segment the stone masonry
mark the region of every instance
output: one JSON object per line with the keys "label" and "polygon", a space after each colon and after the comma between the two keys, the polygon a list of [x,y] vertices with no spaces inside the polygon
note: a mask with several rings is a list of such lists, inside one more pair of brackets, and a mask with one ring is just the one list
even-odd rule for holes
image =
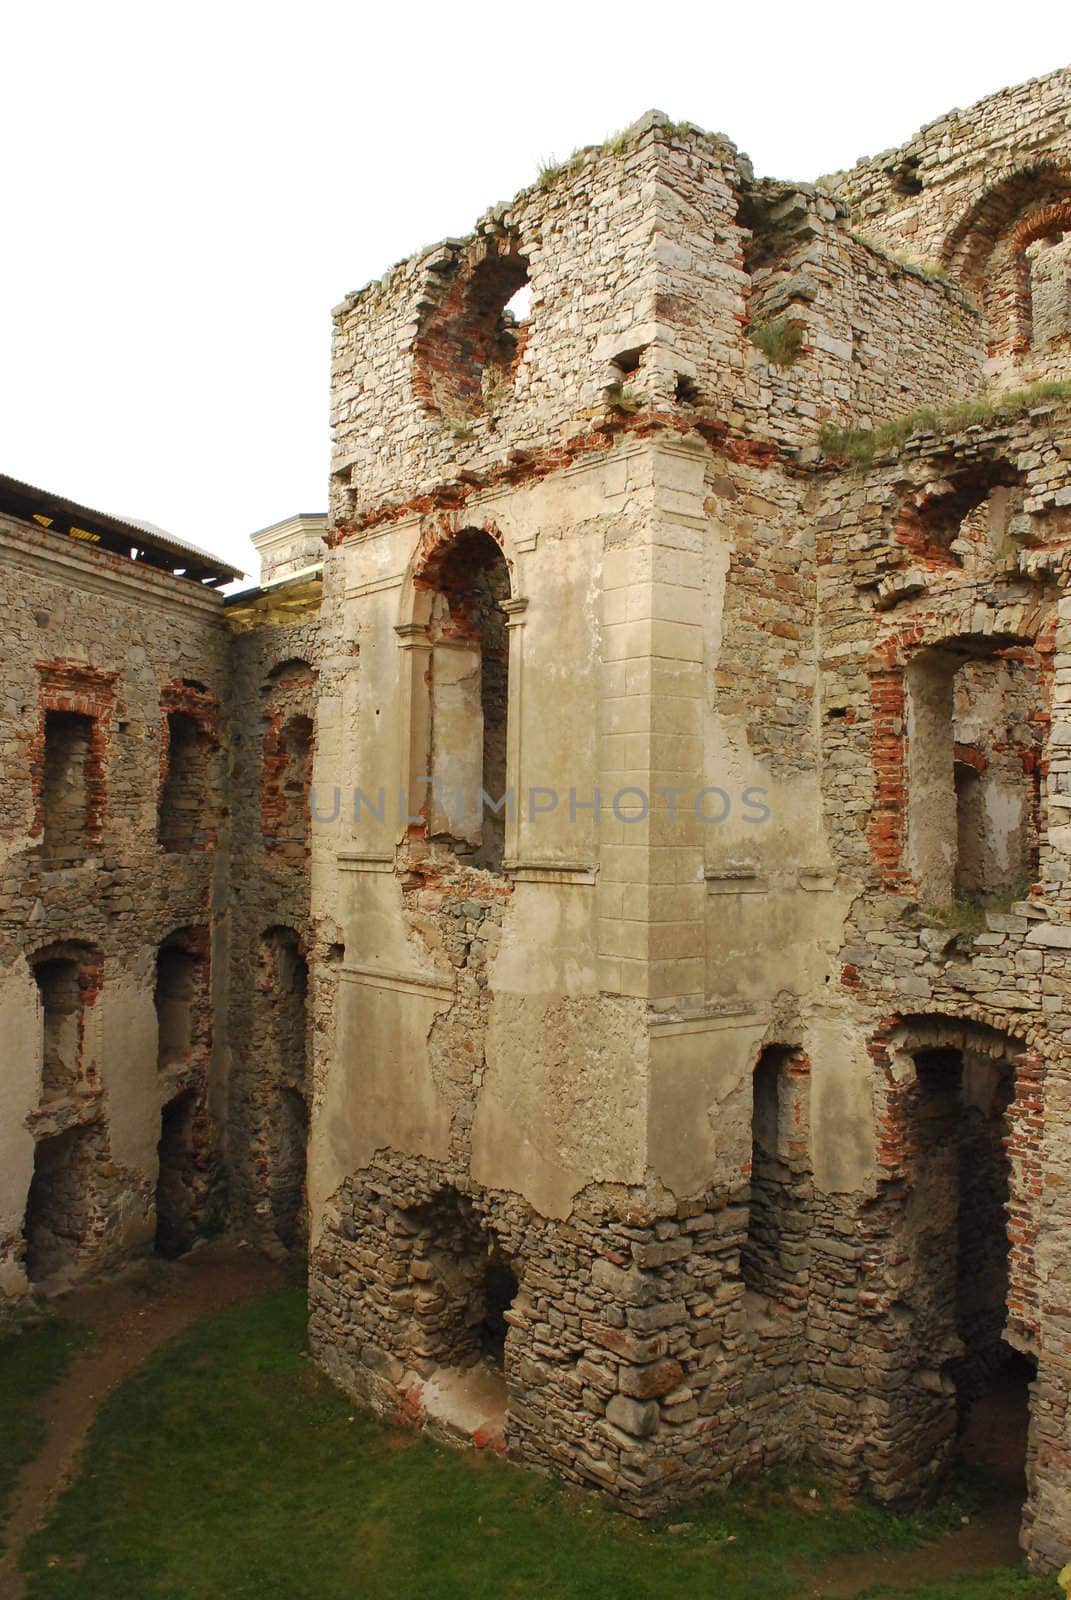
{"label": "stone masonry", "polygon": [[[316,1053],[309,1162],[312,1346],[329,1372],[379,1410],[504,1445],[511,1457],[608,1492],[639,1517],[744,1471],[809,1454],[848,1485],[907,1502],[933,1482],[971,1408],[1017,1357],[1032,1372],[1024,1543],[1037,1570],[1068,1558],[1065,1110],[1065,957],[1071,944],[1064,803],[1065,557],[1071,521],[1071,338],[1063,232],[1071,199],[1066,71],[943,120],[903,148],[814,187],[759,181],[729,141],[652,114],[482,218],[472,235],[422,251],[336,309],[331,507],[321,627],[336,653],[320,684],[315,787],[325,822],[314,847],[312,913],[339,943],[333,1032]],[[503,1390],[498,1420],[477,1407],[465,1426],[441,1399],[498,1371]],[[510,797],[500,826],[479,790]]]}
{"label": "stone masonry", "polygon": [[0,1292],[47,1289],[149,1244],[173,1252],[227,1222],[271,1251],[308,1251],[311,1347],[335,1381],[384,1414],[497,1449],[648,1516],[741,1474],[807,1456],[842,1484],[905,1505],[925,1493],[1001,1374],[1029,1376],[1022,1541],[1033,1571],[1071,1559],[1071,372],[1071,69],[943,117],[902,147],[813,185],[763,181],[727,139],[652,113],[482,217],[471,235],[421,251],[335,309],[329,520],[298,515],[256,537],[266,560],[260,588],[220,600],[218,562],[15,485],[0,502],[9,659],[0,742],[4,832],[0,1005],[9,1054],[0,1082]]}

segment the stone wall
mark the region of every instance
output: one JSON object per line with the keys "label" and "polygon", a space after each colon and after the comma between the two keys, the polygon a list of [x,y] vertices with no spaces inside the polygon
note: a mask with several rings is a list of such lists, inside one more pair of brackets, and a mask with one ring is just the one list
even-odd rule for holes
{"label": "stone wall", "polygon": [[[856,173],[834,194],[758,181],[726,141],[653,115],[483,218],[473,236],[420,253],[336,312],[332,517],[322,627],[343,648],[332,670],[324,783],[404,798],[340,818],[313,874],[313,916],[338,930],[333,1043],[319,1053],[310,1150],[312,1341],[326,1369],[381,1410],[439,1428],[441,1384],[487,1367],[488,1263],[516,1281],[500,1373],[505,1447],[517,1458],[612,1492],[635,1514],[806,1449],[847,1484],[899,1501],[923,1492],[953,1450],[958,1422],[1012,1345],[1037,1361],[1024,1535],[1038,1569],[1062,1559],[1062,1204],[1053,1192],[1063,1119],[1063,578],[1069,496],[1065,414],[1053,400],[945,432],[939,414],[982,393],[1000,350],[974,177],[930,200],[964,246],[945,251],[946,279],[895,257],[903,241]],[[449,689],[467,709],[439,752],[442,621],[456,613],[443,574],[481,539],[508,571],[505,768],[517,811],[506,819],[502,871],[486,871],[437,816],[425,777],[480,731],[483,664],[472,640]],[[825,453],[829,422],[864,429],[926,407],[931,419],[896,449],[860,461]],[[1025,145],[1063,148],[1042,94]],[[1019,233],[1017,249],[1050,238],[1053,215]],[[981,142],[985,108],[962,135]]]}
{"label": "stone wall", "polygon": [[[382,1412],[442,1431],[444,1386],[475,1384],[491,1409],[471,1435],[646,1516],[741,1473],[809,1454],[842,1483],[899,1503],[924,1493],[950,1457],[961,1420],[1012,1349],[1034,1362],[1023,1540],[1037,1571],[1067,1560],[1069,1001],[1071,412],[1059,391],[998,404],[988,382],[1067,374],[1061,316],[1066,72],[936,124],[902,150],[822,188],[758,181],[727,140],[653,114],[482,218],[472,236],[419,252],[335,312],[331,525],[321,571],[314,518],[264,531],[268,587],[231,600],[24,522],[0,521],[13,641],[0,749],[5,844],[2,1018],[17,1064],[1,1081],[0,1285],[9,1293],[147,1245],[180,1250],[224,1215],[261,1246],[310,1252],[311,1342],[327,1371]],[[450,806],[452,789],[506,792],[502,815]],[[887,447],[867,429],[923,410]],[[905,245],[948,277],[895,259]]]}
{"label": "stone wall", "polygon": [[[698,424],[797,446],[815,439],[820,422],[882,418],[967,395],[981,382],[982,327],[956,287],[907,269],[851,237],[839,204],[805,187],[756,183],[729,142],[651,113],[610,150],[594,149],[480,221],[473,236],[422,252],[337,307],[333,365],[333,536],[427,506],[457,507],[475,481],[507,487],[561,467],[595,449],[642,405],[686,431]],[[462,339],[478,367],[492,333],[479,334],[525,281],[531,288],[530,316],[514,334],[511,358],[486,395],[475,377],[465,404],[429,375],[448,371]],[[768,362],[745,336],[750,322],[785,316],[803,329],[803,354],[790,368]]]}
{"label": "stone wall", "polygon": [[229,790],[234,841],[233,882],[228,911],[227,1035],[229,1040],[228,1125],[231,1218],[248,1236],[272,1250],[302,1248],[306,1234],[305,1147],[312,1088],[312,1008],[318,976],[309,969],[318,947],[309,909],[316,747],[314,724],[325,645],[317,620],[322,586],[318,575],[254,595],[240,594],[228,603],[232,669],[227,708],[233,732],[230,749]]}
{"label": "stone wall", "polygon": [[[0,1087],[0,1288],[9,1295],[54,1276],[68,1277],[152,1244],[156,1227],[158,1155],[165,1106],[181,1092],[193,1097],[187,1153],[198,1193],[197,1228],[222,1224],[222,1053],[211,1013],[210,974],[218,965],[225,871],[219,706],[227,682],[226,643],[218,597],[199,586],[13,518],[0,518],[0,562],[5,608],[5,685],[0,711],[0,860],[0,1013],[7,1045]],[[195,929],[203,986],[198,1041],[183,1061],[158,1059],[156,1010],[158,954]],[[182,781],[186,824],[161,840],[161,802],[176,789],[172,715],[180,705],[193,713],[206,756]]]}
{"label": "stone wall", "polygon": [[1071,221],[1071,144],[1065,115],[1071,72],[1066,68],[987,98],[964,112],[954,111],[923,128],[901,148],[860,163],[854,168],[822,183],[847,202],[854,224],[880,247],[945,269],[977,302],[984,314],[992,373],[1013,382],[1066,376],[1066,347],[1053,345],[1053,318],[1066,337],[1066,263],[1060,247],[1035,286],[1030,283],[1039,243],[1058,245]]}

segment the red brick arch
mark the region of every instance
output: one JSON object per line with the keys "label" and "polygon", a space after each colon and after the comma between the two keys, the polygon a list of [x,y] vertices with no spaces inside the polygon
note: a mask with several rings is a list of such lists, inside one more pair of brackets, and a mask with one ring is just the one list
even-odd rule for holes
{"label": "red brick arch", "polygon": [[484,370],[495,370],[503,382],[512,382],[523,355],[528,335],[527,323],[517,327],[501,314],[509,300],[528,280],[528,260],[516,239],[509,236],[480,236],[444,268],[439,264],[430,275],[421,325],[414,344],[413,390],[427,409],[459,423],[484,411]]}
{"label": "red brick arch", "polygon": [[1020,352],[1030,350],[1033,339],[1033,311],[1030,264],[1026,252],[1030,245],[1038,241],[1071,230],[1071,198],[1040,208],[1021,220],[1012,233],[1010,243],[1015,262],[1016,282],[1012,306],[1014,321],[1012,336],[1013,349]]}
{"label": "red brick arch", "polygon": [[1071,225],[1071,169],[1060,163],[1046,163],[1008,172],[976,199],[945,239],[940,258],[959,279],[964,288],[982,302],[989,321],[989,355],[1018,354],[1030,349],[1031,337],[1030,271],[1024,253],[1031,242]]}

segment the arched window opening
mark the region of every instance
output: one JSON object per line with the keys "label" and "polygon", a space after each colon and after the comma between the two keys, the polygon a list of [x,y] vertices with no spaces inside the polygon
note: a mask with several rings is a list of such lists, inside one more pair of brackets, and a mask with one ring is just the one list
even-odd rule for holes
{"label": "arched window opening", "polygon": [[207,762],[209,741],[198,719],[184,711],[170,711],[166,715],[167,743],[165,774],[160,796],[158,830],[159,840],[166,850],[178,851],[201,847],[205,841],[207,826]]}
{"label": "arched window opening", "polygon": [[980,197],[951,232],[942,250],[942,259],[969,293],[977,297],[985,312],[991,358],[1043,351],[1051,347],[1033,331],[1035,291],[1041,295],[1043,325],[1049,322],[1047,267],[1041,264],[1039,281],[1034,282],[1035,262],[1042,263],[1043,251],[1032,248],[1039,239],[1059,242],[1061,234],[1071,229],[1071,171],[1044,162],[1007,176]]}
{"label": "arched window opening", "polygon": [[428,804],[428,835],[477,867],[500,872],[504,856],[507,803],[507,733],[509,649],[504,603],[510,596],[509,572],[500,548],[487,532],[468,530],[451,541],[419,581],[432,590],[429,630],[431,647],[429,771],[435,782]]}
{"label": "arched window opening", "polygon": [[91,808],[89,773],[93,751],[94,719],[89,716],[62,710],[50,710],[45,713],[44,736],[44,757],[41,798],[43,828],[42,855],[50,864],[60,865],[83,858],[91,841],[90,830]]}
{"label": "arched window opening", "polygon": [[104,1128],[98,1123],[88,1123],[36,1141],[33,1174],[24,1220],[25,1266],[30,1282],[39,1283],[66,1276],[88,1261],[99,1247],[105,1214],[103,1191],[107,1152]]}
{"label": "arched window opening", "polygon": [[908,668],[908,805],[909,863],[924,905],[936,909],[960,901],[993,910],[1025,897],[1037,874],[1041,731],[1039,693],[1040,658],[1032,647],[1009,641],[963,639],[921,652]]}
{"label": "arched window opening", "polygon": [[442,1367],[468,1369],[482,1364],[485,1370],[509,1373],[509,1311],[518,1293],[519,1281],[515,1264],[504,1253],[497,1239],[486,1229],[469,1201],[451,1189],[444,1191],[431,1202],[406,1214],[414,1232],[414,1258],[411,1270],[418,1297],[416,1317],[419,1344],[431,1362]]}
{"label": "arched window opening", "polygon": [[747,1236],[741,1254],[741,1272],[746,1290],[777,1306],[795,1311],[806,1303],[810,1264],[809,1237],[811,1201],[809,1138],[809,1080],[806,1061],[797,1049],[771,1045],[763,1050],[753,1073],[751,1180]]}
{"label": "arched window opening", "polygon": [[510,240],[480,239],[467,259],[449,263],[445,272],[437,268],[429,291],[434,301],[415,343],[414,390],[430,409],[440,412],[446,421],[468,419],[493,410],[513,387],[530,328],[531,306],[527,259]]}
{"label": "arched window opening", "polygon": [[86,1007],[93,999],[100,980],[100,957],[91,947],[74,943],[52,945],[38,954],[32,964],[41,1010],[41,1096],[43,1104],[70,1096],[93,1074],[93,1064],[85,1059]]}
{"label": "arched window opening", "polygon": [[206,1053],[209,1028],[209,999],[207,988],[206,936],[199,930],[178,930],[162,943],[157,953],[154,997],[158,1028],[158,1067],[161,1073],[184,1073],[202,1063]]}

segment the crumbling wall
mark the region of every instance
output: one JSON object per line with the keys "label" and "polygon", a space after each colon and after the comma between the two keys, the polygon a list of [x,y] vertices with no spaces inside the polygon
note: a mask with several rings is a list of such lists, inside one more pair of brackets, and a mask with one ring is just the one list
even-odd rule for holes
{"label": "crumbling wall", "polygon": [[847,201],[862,227],[895,247],[904,244],[923,256],[938,257],[946,238],[972,206],[995,210],[992,198],[986,208],[984,197],[998,190],[1008,174],[1065,166],[1070,156],[1065,114],[1071,70],[1064,68],[989,96],[966,110],[952,110],[921,129],[902,146],[863,161],[828,182]]}
{"label": "crumbling wall", "polygon": [[[1044,333],[1049,315],[1043,281],[1032,290],[1030,248],[1037,238],[1057,242],[1066,226],[1071,198],[1071,150],[1065,112],[1071,74],[1066,68],[987,98],[964,112],[956,110],[923,128],[904,146],[866,161],[823,182],[846,201],[856,225],[882,247],[946,270],[978,303],[984,314],[993,370],[1013,382],[1066,375],[1066,348],[1053,350],[1048,339],[1034,335]],[[1032,314],[1031,299],[1038,298],[1037,319]]]}
{"label": "crumbling wall", "polygon": [[[893,1276],[860,1303],[864,1332],[856,1360],[872,1437],[859,1458],[882,1495],[921,1487],[953,1445],[957,1408],[968,1406],[1007,1344],[1038,1360],[1023,1537],[1039,1570],[1061,1559],[1061,1485],[1052,1468],[1064,1401],[1038,1406],[1038,1393],[1061,1393],[1062,1331],[1052,1311],[1052,1260],[1067,1226],[1060,1207],[1041,1209],[1045,1170],[1061,1162],[1063,1040],[1049,1022],[1067,1003],[1063,924],[1066,883],[1062,677],[1067,418],[1052,410],[952,436],[923,435],[865,471],[850,470],[815,486],[819,504],[825,816],[839,863],[859,884],[840,953],[838,996],[874,1059],[880,1184],[875,1197],[853,1208],[874,1257],[863,1281],[875,1286],[883,1269]],[[1028,868],[1017,878],[977,883],[961,876],[957,893],[968,900],[984,894],[990,909],[973,915],[935,904],[916,874],[911,839],[928,815],[912,816],[911,745],[922,736],[911,705],[910,667],[933,650],[951,652],[946,707],[947,787],[929,801],[928,816],[951,798],[957,762],[982,778],[992,769],[1004,791],[1022,801],[1029,820],[1004,834]],[[936,1121],[916,1121],[917,1051],[960,1052],[962,1083],[978,1088],[980,1072],[996,1078],[952,1113],[959,1135],[939,1140],[947,1170],[940,1196],[926,1191],[921,1169],[942,1182],[936,1155],[923,1159],[922,1144],[941,1133]],[[926,509],[943,501],[954,510],[942,546],[903,532],[904,504]],[[929,1019],[894,1049],[898,1020],[910,1012]],[[946,1263],[940,1285],[933,1276],[938,1234]],[[885,1368],[867,1368],[870,1338]]]}
{"label": "crumbling wall", "polygon": [[[232,871],[240,891],[230,899],[226,1012],[229,1047],[228,1106],[231,1217],[235,1226],[270,1249],[304,1249],[306,1229],[305,1180],[307,1125],[312,1099],[312,1062],[324,1051],[323,991],[332,992],[335,962],[327,942],[318,941],[309,906],[309,876],[318,834],[329,830],[317,822],[313,783],[320,674],[326,643],[318,621],[319,579],[294,612],[286,584],[252,599],[238,597],[240,621],[231,638],[232,666],[228,713],[236,733],[231,743],[229,780],[235,845]],[[319,814],[328,818],[332,808],[320,795]]]}
{"label": "crumbling wall", "polygon": [[104,1127],[97,1121],[39,1138],[35,1143],[33,1175],[27,1196],[24,1228],[25,1274],[32,1285],[68,1282],[81,1271],[107,1260],[108,1236],[118,1195],[107,1166],[107,1143]]}
{"label": "crumbling wall", "polygon": [[[959,289],[889,259],[849,233],[842,205],[804,186],[756,185],[748,167],[725,139],[650,113],[613,147],[590,152],[479,221],[474,236],[420,253],[336,308],[331,538],[434,506],[457,508],[477,485],[506,487],[544,476],[610,444],[613,433],[648,426],[651,415],[684,433],[697,426],[720,435],[768,438],[791,448],[814,442],[821,423],[878,420],[967,397],[981,385],[985,330]],[[782,318],[797,325],[803,337],[793,360],[768,360],[747,337],[757,324]],[[509,329],[499,314],[526,274],[531,290],[530,317]],[[511,346],[508,359],[494,353],[504,337]],[[612,259],[599,242],[613,239]],[[485,384],[488,362],[498,377]]]}
{"label": "crumbling wall", "polygon": [[[201,926],[211,946],[223,892],[223,854],[165,851],[157,841],[158,799],[169,768],[164,732],[168,711],[188,698],[207,705],[227,682],[220,598],[201,587],[7,516],[0,519],[0,581],[5,601],[6,695],[0,714],[0,1015],[7,1044],[0,1102],[0,1293],[23,1293],[27,1255],[36,1274],[55,1259],[63,1273],[78,1275],[152,1243],[162,1109],[167,1091],[158,1071],[154,993],[158,946],[179,927]],[[213,1040],[202,1060],[203,1138],[218,1195],[218,1041]],[[203,802],[214,815],[217,852],[224,805],[221,773],[208,771]],[[76,751],[53,747],[49,724],[77,732]]]}

